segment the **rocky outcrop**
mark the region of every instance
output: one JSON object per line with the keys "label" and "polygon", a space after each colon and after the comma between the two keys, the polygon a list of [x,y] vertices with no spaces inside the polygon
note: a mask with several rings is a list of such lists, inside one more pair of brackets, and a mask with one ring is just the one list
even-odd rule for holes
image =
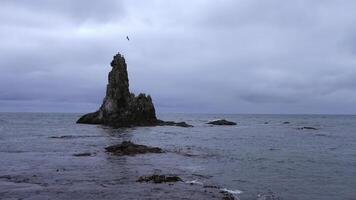
{"label": "rocky outcrop", "polygon": [[124,155],[132,155],[150,153],[161,153],[165,152],[160,148],[156,147],[147,147],[149,146],[135,144],[129,141],[125,141],[120,144],[111,146],[105,148],[107,152],[109,152],[115,155],[123,156]]}
{"label": "rocky outcrop", "polygon": [[151,175],[149,176],[142,176],[136,181],[139,182],[152,182],[157,184],[161,183],[165,183],[178,182],[183,180],[179,177],[175,175]]}
{"label": "rocky outcrop", "polygon": [[137,96],[129,91],[129,84],[127,66],[124,57],[119,53],[113,57],[111,64],[112,69],[108,77],[108,83],[106,91],[106,95],[101,106],[98,111],[84,115],[76,123],[93,124],[102,124],[117,127],[146,126],[168,125],[188,127],[186,124],[165,122],[156,118],[155,108],[150,95],[140,94]]}
{"label": "rocky outcrop", "polygon": [[236,123],[234,122],[228,121],[224,119],[217,119],[219,120],[214,120],[207,123],[207,124],[216,125],[236,125]]}
{"label": "rocky outcrop", "polygon": [[158,124],[156,125],[163,126],[171,126],[186,127],[193,127],[193,126],[186,123],[187,122],[182,122],[166,121],[158,120]]}

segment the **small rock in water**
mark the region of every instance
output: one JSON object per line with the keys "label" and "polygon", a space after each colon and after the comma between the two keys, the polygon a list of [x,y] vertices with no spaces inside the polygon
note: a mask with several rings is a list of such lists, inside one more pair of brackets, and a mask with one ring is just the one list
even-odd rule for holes
{"label": "small rock in water", "polygon": [[79,153],[77,154],[73,154],[73,156],[80,157],[90,156],[93,154],[89,153]]}
{"label": "small rock in water", "polygon": [[279,148],[269,148],[270,151],[274,151],[281,150]]}
{"label": "small rock in water", "polygon": [[175,175],[168,176],[164,175],[151,175],[149,176],[142,176],[136,181],[139,182],[152,182],[157,184],[161,183],[165,183],[170,182],[168,183],[175,182],[179,182],[183,180],[179,177]]}
{"label": "small rock in water", "polygon": [[75,137],[71,135],[65,135],[63,136],[52,136],[48,138],[55,139],[69,139]]}
{"label": "small rock in water", "polygon": [[287,122],[283,122],[283,124],[290,124],[290,122],[286,121]]}
{"label": "small rock in water", "polygon": [[160,148],[156,147],[150,147],[143,145],[138,145],[133,143],[129,141],[125,141],[120,144],[111,146],[105,148],[107,152],[113,153],[113,154],[122,156],[123,155],[132,155],[150,153],[161,153],[165,152]]}
{"label": "small rock in water", "polygon": [[224,119],[217,119],[219,120],[214,120],[207,123],[207,124],[216,125],[236,125],[236,123],[234,122],[228,121]]}
{"label": "small rock in water", "polygon": [[166,121],[158,120],[158,125],[161,126],[171,126],[186,127],[193,127],[193,126],[186,123],[187,122],[182,122]]}
{"label": "small rock in water", "polygon": [[298,130],[319,130],[317,128],[311,127],[300,127],[302,128],[298,128]]}

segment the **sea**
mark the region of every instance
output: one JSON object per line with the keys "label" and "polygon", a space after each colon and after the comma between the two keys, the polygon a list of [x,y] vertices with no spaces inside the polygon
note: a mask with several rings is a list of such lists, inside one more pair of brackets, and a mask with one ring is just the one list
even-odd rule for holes
{"label": "sea", "polygon": [[[187,128],[167,126],[124,128],[113,128],[100,125],[75,124],[81,114],[65,113],[0,113],[0,199],[182,199],[223,199],[219,195],[226,192],[241,200],[272,199],[295,200],[356,200],[356,116],[346,115],[297,115],[207,114],[158,114],[159,118],[165,120],[184,121],[195,127]],[[123,142],[130,141],[135,143],[162,148],[166,152],[161,154],[144,154],[133,156],[118,156],[107,153],[105,147]],[[135,182],[139,177],[154,174],[173,174],[179,176],[184,182],[159,184]],[[236,122],[237,126],[214,126],[206,124],[210,120],[222,118]],[[85,152],[88,156],[74,156]],[[306,129],[302,127],[312,127],[317,130]]]}

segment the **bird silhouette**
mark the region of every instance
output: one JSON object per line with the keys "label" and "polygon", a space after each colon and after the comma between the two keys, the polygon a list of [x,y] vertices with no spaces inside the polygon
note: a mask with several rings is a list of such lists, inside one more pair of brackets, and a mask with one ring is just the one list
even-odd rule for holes
{"label": "bird silhouette", "polygon": [[127,35],[126,38],[129,42],[130,40],[128,36]]}

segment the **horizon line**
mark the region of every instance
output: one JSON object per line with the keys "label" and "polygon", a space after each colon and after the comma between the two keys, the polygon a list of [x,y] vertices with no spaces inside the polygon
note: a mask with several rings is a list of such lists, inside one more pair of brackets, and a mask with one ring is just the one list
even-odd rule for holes
{"label": "horizon line", "polygon": [[[356,116],[356,114],[338,113],[223,113],[215,112],[217,113],[205,112],[156,112],[157,115],[162,114],[186,114],[197,115],[201,114],[212,115],[329,115],[348,116]],[[55,111],[51,112],[45,111],[0,111],[0,113],[17,114],[15,113],[32,114],[45,114],[43,113],[50,114],[84,114],[89,112],[85,111],[87,112],[59,112]]]}

